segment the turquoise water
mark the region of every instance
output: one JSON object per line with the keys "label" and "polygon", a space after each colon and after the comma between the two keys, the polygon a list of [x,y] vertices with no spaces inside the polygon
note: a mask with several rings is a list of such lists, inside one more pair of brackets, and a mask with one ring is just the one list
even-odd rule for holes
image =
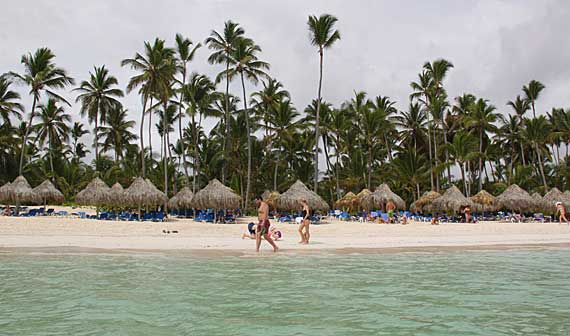
{"label": "turquoise water", "polygon": [[73,254],[58,255],[0,254],[0,335],[362,335],[570,335],[570,250],[520,251],[417,253],[346,255],[319,255],[194,257],[182,254],[167,255]]}

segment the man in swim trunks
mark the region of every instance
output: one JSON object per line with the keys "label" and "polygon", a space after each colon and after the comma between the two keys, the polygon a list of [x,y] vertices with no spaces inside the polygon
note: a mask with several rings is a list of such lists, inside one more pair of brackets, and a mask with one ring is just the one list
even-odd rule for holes
{"label": "man in swim trunks", "polygon": [[566,214],[565,209],[562,203],[561,202],[557,202],[556,205],[557,210],[557,214],[560,213],[560,215],[559,220],[561,224],[563,220],[568,224],[570,225],[570,223],[568,219],[566,218]]}
{"label": "man in swim trunks", "polygon": [[255,203],[258,207],[258,222],[256,230],[256,252],[259,252],[261,241],[262,236],[273,248],[275,253],[278,249],[269,232],[270,223],[268,218],[269,208],[268,203],[264,202],[261,196],[255,196]]}
{"label": "man in swim trunks", "polygon": [[391,201],[389,201],[386,205],[386,209],[388,216],[389,220],[388,221],[389,223],[393,223],[394,213],[394,211],[396,208],[395,204]]}

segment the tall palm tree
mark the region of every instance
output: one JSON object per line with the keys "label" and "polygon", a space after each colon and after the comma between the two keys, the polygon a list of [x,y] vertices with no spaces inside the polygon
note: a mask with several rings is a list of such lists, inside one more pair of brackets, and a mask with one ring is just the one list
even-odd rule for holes
{"label": "tall palm tree", "polygon": [[525,92],[526,100],[530,103],[533,113],[533,117],[536,118],[535,105],[535,103],[539,96],[542,91],[545,87],[541,82],[535,80],[531,80],[528,85],[522,87],[524,94]]}
{"label": "tall palm tree", "polygon": [[425,113],[422,113],[419,103],[410,102],[409,106],[407,111],[401,111],[401,114],[394,117],[395,126],[400,129],[399,136],[399,140],[402,144],[409,145],[413,144],[414,150],[418,151],[418,140],[424,137],[427,121],[427,117]]}
{"label": "tall palm tree", "polygon": [[332,109],[330,115],[329,121],[325,128],[332,134],[335,154],[335,165],[334,163],[335,174],[336,194],[337,200],[341,198],[340,181],[340,173],[341,163],[344,147],[344,133],[350,128],[351,124],[350,112],[346,109]]}
{"label": "tall palm tree", "polygon": [[22,138],[22,142],[19,167],[19,175],[23,174],[22,173],[28,138],[35,115],[36,105],[44,92],[51,98],[70,104],[53,90],[58,89],[63,89],[68,85],[73,85],[74,81],[63,68],[58,68],[54,62],[55,56],[51,50],[47,48],[41,48],[36,50],[34,54],[30,53],[22,56],[21,62],[24,66],[24,70],[23,74],[19,74],[11,72],[7,75],[25,84],[30,88],[29,93],[33,99],[30,115],[26,130]]}
{"label": "tall palm tree", "polygon": [[510,184],[514,171],[515,167],[514,163],[515,159],[516,145],[520,143],[522,144],[521,139],[521,129],[518,116],[510,114],[507,116],[503,115],[499,115],[500,125],[499,131],[498,133],[497,142],[503,146],[503,148],[509,148],[510,156],[509,165],[509,173],[508,180]]}
{"label": "tall palm tree", "polygon": [[[193,43],[190,39],[185,38],[180,34],[176,34],[176,48],[178,67],[178,71],[181,76],[181,80],[179,80],[180,88],[181,89],[185,86],[186,82],[188,63],[192,61],[197,50],[202,46],[201,43],[197,43],[192,47]],[[182,141],[183,137],[182,121],[184,117],[182,109],[182,104],[183,94],[179,94],[178,117],[177,115],[178,123],[179,137],[181,149],[182,161],[183,162],[186,184],[187,186],[189,183],[189,178],[188,169],[186,163],[186,157],[185,142]]]}
{"label": "tall palm tree", "polygon": [[452,158],[459,166],[461,173],[461,177],[463,181],[463,191],[465,195],[469,196],[469,189],[467,183],[467,179],[465,173],[465,162],[475,159],[475,153],[477,149],[477,141],[470,133],[463,131],[459,131],[454,137],[452,142],[448,143],[447,147]]}
{"label": "tall palm tree", "polygon": [[475,131],[479,136],[479,146],[478,189],[480,192],[482,189],[483,155],[483,142],[487,132],[493,132],[497,129],[493,124],[497,119],[498,114],[495,112],[496,108],[493,105],[489,104],[487,100],[482,99],[478,99],[476,103],[472,106],[472,110],[470,114],[467,118],[467,126]]}
{"label": "tall palm tree", "polygon": [[317,99],[317,107],[315,127],[314,173],[314,188],[315,193],[318,189],[318,173],[319,137],[319,123],[321,103],[322,80],[323,76],[323,62],[324,50],[330,48],[337,41],[341,38],[339,31],[333,28],[338,20],[336,17],[328,14],[323,14],[320,16],[309,16],[308,21],[308,27],[310,34],[311,44],[318,48],[319,58],[319,79]]}
{"label": "tall palm tree", "polygon": [[551,126],[545,116],[542,115],[537,118],[527,119],[524,120],[525,127],[524,134],[534,149],[539,163],[539,167],[543,185],[546,191],[548,187],[544,170],[544,164],[542,160],[544,151],[548,152],[548,150],[544,148],[551,130]]}
{"label": "tall palm tree", "polygon": [[49,159],[51,172],[55,177],[55,173],[53,163],[53,150],[54,146],[60,146],[65,141],[69,140],[69,127],[68,125],[71,121],[71,116],[65,113],[63,107],[56,105],[56,101],[50,98],[46,104],[39,105],[39,111],[38,115],[41,121],[34,127],[37,127],[37,138],[42,146],[47,139],[48,145]]}
{"label": "tall palm tree", "polygon": [[[514,101],[510,101],[506,104],[512,108],[518,117],[518,123],[519,128],[522,128],[524,115],[531,107],[530,105],[530,101],[526,99],[521,99],[519,94]],[[523,142],[520,142],[520,146],[521,158],[523,166],[526,166],[526,162],[524,153],[524,149]]]}
{"label": "tall palm tree", "polygon": [[102,138],[103,153],[113,149],[114,155],[114,160],[116,165],[123,157],[128,145],[133,141],[137,139],[137,136],[131,130],[135,125],[135,120],[128,120],[128,110],[121,107],[108,111],[106,116],[105,125],[99,127],[98,131],[101,138]]}
{"label": "tall palm tree", "polygon": [[11,124],[10,118],[14,117],[21,121],[21,115],[24,111],[24,108],[22,104],[17,101],[20,100],[20,95],[16,92],[11,90],[10,87],[12,83],[8,76],[0,76],[0,117],[3,121],[3,123],[10,126]]}
{"label": "tall palm tree", "polygon": [[428,128],[427,133],[428,145],[428,149],[430,180],[431,190],[435,189],[433,169],[432,144],[431,139],[431,127],[429,110],[431,93],[433,86],[433,80],[428,71],[424,69],[418,76],[419,79],[418,82],[411,82],[410,85],[414,91],[410,94],[410,99],[413,101],[417,101],[423,104],[424,108],[422,112],[426,114],[426,121]]}
{"label": "tall palm tree", "polygon": [[231,81],[234,77],[239,76],[241,81],[243,98],[245,121],[247,140],[247,174],[245,200],[245,210],[247,210],[249,203],[249,198],[251,187],[251,180],[252,148],[249,109],[248,111],[245,83],[246,78],[254,84],[257,84],[260,78],[269,78],[269,75],[264,71],[269,69],[269,64],[258,59],[257,53],[261,52],[261,48],[248,38],[239,38],[236,42],[233,50],[230,56],[230,67],[227,72],[223,72],[218,75],[218,82],[221,77],[224,77]]}
{"label": "tall palm tree", "polygon": [[79,139],[84,135],[89,134],[89,131],[83,129],[83,124],[79,122],[74,122],[70,132],[71,137],[73,141],[73,151],[74,159],[77,160],[84,157],[87,152],[84,148],[84,145],[81,143],[79,143]]}
{"label": "tall palm tree", "polygon": [[[141,168],[141,176],[146,177],[145,160],[145,152],[143,130],[144,132],[144,119],[147,112],[147,104],[150,100],[152,107],[152,97],[159,95],[159,99],[171,93],[170,85],[172,81],[176,67],[174,60],[174,50],[165,47],[165,41],[160,39],[156,38],[152,45],[149,41],[144,43],[144,54],[136,53],[133,58],[121,60],[121,66],[128,66],[132,69],[140,72],[131,78],[127,86],[127,92],[130,92],[136,88],[140,87],[139,93],[141,93],[143,109],[141,116],[140,132]],[[148,125],[153,125],[150,121]]]}
{"label": "tall palm tree", "polygon": [[[210,35],[205,41],[209,49],[213,50],[212,54],[208,57],[208,62],[211,64],[225,64],[225,73],[229,75],[229,71],[231,60],[231,54],[234,51],[237,40],[241,39],[245,33],[244,29],[241,28],[238,23],[232,22],[231,20],[224,23],[224,29],[221,34],[214,30],[212,31]],[[230,146],[229,142],[231,137],[230,131],[231,131],[229,122],[230,116],[229,87],[230,80],[228,76],[225,76],[226,81],[225,96],[225,118],[224,123],[226,128],[225,136],[226,138],[223,144],[223,164],[221,180],[225,184],[227,168],[228,153],[227,152]]]}
{"label": "tall palm tree", "polygon": [[99,143],[97,130],[99,123],[104,123],[110,111],[119,109],[121,104],[117,99],[124,96],[122,90],[115,87],[119,84],[117,78],[109,74],[108,70],[104,65],[100,67],[94,67],[94,71],[90,73],[90,80],[81,82],[80,86],[73,90],[81,93],[76,97],[76,102],[81,102],[81,107],[80,112],[81,116],[87,115],[90,123],[94,122],[94,133],[96,171],[99,158],[99,152],[98,147]]}

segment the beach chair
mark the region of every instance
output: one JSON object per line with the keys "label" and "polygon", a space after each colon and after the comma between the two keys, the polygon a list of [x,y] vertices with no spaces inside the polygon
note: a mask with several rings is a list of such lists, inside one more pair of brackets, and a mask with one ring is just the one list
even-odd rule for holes
{"label": "beach chair", "polygon": [[381,215],[380,215],[383,221],[385,221],[387,224],[389,220],[389,217],[387,213],[381,213]]}
{"label": "beach chair", "polygon": [[108,213],[106,212],[102,212],[98,215],[100,216],[96,219],[102,220],[106,220],[108,216]]}
{"label": "beach chair", "polygon": [[349,212],[343,211],[341,214],[339,219],[344,221],[348,221],[350,219],[350,215],[347,213]]}
{"label": "beach chair", "polygon": [[117,220],[117,214],[113,212],[109,213],[108,212],[107,220]]}
{"label": "beach chair", "polygon": [[47,210],[46,215],[50,216],[54,215],[54,211],[56,211],[52,208],[48,209]]}
{"label": "beach chair", "polygon": [[165,218],[165,214],[161,212],[159,213],[155,213],[152,219],[153,222],[164,222]]}

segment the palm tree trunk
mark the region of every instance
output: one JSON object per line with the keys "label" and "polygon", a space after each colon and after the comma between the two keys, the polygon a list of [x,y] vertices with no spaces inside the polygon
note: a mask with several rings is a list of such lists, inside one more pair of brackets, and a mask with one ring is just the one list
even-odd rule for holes
{"label": "palm tree trunk", "polygon": [[479,166],[478,186],[478,191],[481,191],[482,189],[482,161],[483,137],[483,131],[481,128],[480,132],[480,136],[479,153]]}
{"label": "palm tree trunk", "polygon": [[384,141],[386,145],[387,151],[389,162],[392,162],[393,160],[392,152],[390,142],[389,144],[388,138],[386,134],[384,134]]}
{"label": "palm tree trunk", "polygon": [[229,69],[229,57],[226,63],[226,79],[225,102],[225,130],[226,132],[225,137],[225,141],[223,142],[222,155],[222,161],[223,163],[221,175],[222,184],[225,184],[226,177],[227,171],[227,163],[226,159],[228,156],[227,152],[230,146],[231,137],[230,132],[231,129],[229,125],[230,116],[229,103],[229,79],[228,75]]}
{"label": "palm tree trunk", "polygon": [[[437,148],[437,140],[436,136],[437,130],[437,123],[435,123],[435,117],[434,119],[433,139],[434,149],[434,156],[436,169],[438,169],[437,167],[439,163],[438,159]],[[438,171],[436,174],[436,191],[439,192],[440,190],[440,175]]]}
{"label": "palm tree trunk", "polygon": [[328,143],[326,140],[326,135],[324,134],[323,133],[322,138],[324,151],[326,163],[327,165],[327,173],[331,171],[331,166],[329,154],[328,149]]}
{"label": "palm tree trunk", "polygon": [[247,146],[247,177],[246,184],[245,205],[244,209],[247,213],[249,202],[249,197],[251,185],[251,164],[252,160],[251,147],[252,146],[251,141],[250,129],[249,120],[249,113],[247,107],[247,100],[245,88],[245,83],[243,75],[243,72],[240,73],[241,78],[243,95],[244,111],[245,118],[246,124]]}
{"label": "palm tree trunk", "polygon": [[319,144],[319,129],[321,101],[322,80],[323,74],[323,48],[321,47],[319,51],[320,60],[319,67],[319,83],[318,87],[317,108],[316,112],[315,133],[315,151],[314,155],[315,157],[314,176],[313,174],[314,179],[314,183],[313,188],[314,192],[318,192],[318,180],[319,170],[318,166]]}
{"label": "palm tree trunk", "polygon": [[463,182],[463,191],[465,195],[469,196],[469,194],[467,186],[467,181],[465,177],[465,170],[464,163],[462,162],[459,163],[460,166],[461,174]]}
{"label": "palm tree trunk", "polygon": [[542,179],[543,184],[545,188],[545,190],[548,190],[548,187],[545,176],[543,164],[539,149],[538,144],[535,144],[535,148],[537,156],[539,163],[540,172]]}
{"label": "palm tree trunk", "polygon": [[431,142],[431,126],[429,123],[429,114],[427,115],[428,129],[428,146],[429,160],[430,180],[431,190],[435,190],[433,171],[433,165],[432,152],[431,147],[432,149]]}
{"label": "palm tree trunk", "polygon": [[28,123],[26,129],[22,142],[20,157],[19,168],[19,175],[22,175],[23,169],[24,160],[26,151],[26,146],[29,134],[35,114],[35,110],[37,102],[37,98],[34,94],[32,109],[30,113],[30,118]]}
{"label": "palm tree trunk", "polygon": [[341,198],[340,188],[339,177],[339,168],[340,154],[340,150],[338,145],[340,142],[340,136],[337,135],[337,145],[335,150],[336,152],[335,172],[336,182],[336,188],[337,200]]}
{"label": "palm tree trunk", "polygon": [[149,144],[149,149],[151,160],[152,158],[152,116],[153,110],[152,112],[153,102],[153,98],[151,95],[150,99],[149,114],[149,125],[148,130],[149,140],[148,138]]}
{"label": "palm tree trunk", "polygon": [[52,177],[56,176],[55,175],[55,173],[53,163],[52,143],[51,135],[51,133],[48,137],[49,154],[51,173],[52,171]]}
{"label": "palm tree trunk", "polygon": [[273,191],[277,191],[277,183],[278,169],[279,161],[280,160],[276,159],[274,171]]}
{"label": "palm tree trunk", "polygon": [[145,166],[145,158],[144,137],[144,122],[146,110],[147,99],[146,95],[143,99],[143,109],[141,117],[140,133],[140,137],[141,169],[142,177],[144,178],[146,177]]}
{"label": "palm tree trunk", "polygon": [[95,139],[95,170],[98,171],[99,154],[98,149],[98,115],[96,112],[95,118],[94,141]]}
{"label": "palm tree trunk", "polygon": [[194,115],[192,115],[193,141],[193,149],[194,153],[193,164],[194,164],[193,171],[193,191],[194,195],[196,193],[196,189],[197,181],[196,182],[197,176],[197,166],[198,156],[197,141],[197,137],[196,133],[197,133],[196,125]]}
{"label": "palm tree trunk", "polygon": [[523,165],[523,167],[526,167],[526,162],[524,152],[524,148],[522,143],[520,143],[521,157]]}
{"label": "palm tree trunk", "polygon": [[448,179],[448,183],[451,184],[452,181],[451,176],[449,161],[450,160],[449,155],[447,137],[447,131],[445,125],[443,128],[443,134],[445,151],[445,155],[447,170]]}
{"label": "palm tree trunk", "polygon": [[369,143],[368,150],[368,158],[367,162],[368,170],[367,185],[367,189],[371,190],[371,181],[372,163],[372,147]]}
{"label": "palm tree trunk", "polygon": [[164,155],[164,192],[166,197],[164,205],[164,211],[166,215],[168,213],[167,209],[168,199],[168,166],[167,145],[167,109],[168,99],[166,96],[163,101],[164,114],[163,119],[163,133]]}
{"label": "palm tree trunk", "polygon": [[[186,162],[186,158],[185,145],[182,128],[182,121],[183,117],[182,108],[182,100],[184,94],[180,93],[179,102],[179,121],[178,125],[179,127],[179,140],[181,144],[182,155],[183,165],[185,176],[186,186],[190,185],[189,184],[189,177],[188,170]],[[186,79],[186,63],[184,63],[182,73],[183,78],[182,81],[182,87],[186,86],[185,85]]]}

